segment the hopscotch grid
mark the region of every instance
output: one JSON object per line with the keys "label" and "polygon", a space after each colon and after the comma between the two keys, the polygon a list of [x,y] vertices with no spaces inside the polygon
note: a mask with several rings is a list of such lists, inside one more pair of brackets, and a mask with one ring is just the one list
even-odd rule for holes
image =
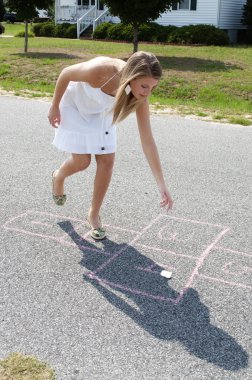
{"label": "hopscotch grid", "polygon": [[189,288],[192,286],[194,279],[199,273],[200,268],[202,267],[205,261],[213,248],[218,242],[226,233],[230,231],[229,227],[228,229],[227,227],[226,229],[220,232],[215,238],[212,242],[213,243],[209,244],[198,259],[196,265],[188,279],[187,284],[186,282],[185,288]]}
{"label": "hopscotch grid", "polygon": [[[114,226],[107,224],[104,226],[113,228],[115,230],[129,232],[136,235],[131,241],[124,246],[115,254],[106,251],[99,248],[91,248],[86,244],[81,245],[65,240],[68,236],[65,232],[61,237],[55,237],[50,235],[32,232],[21,228],[11,227],[11,223],[28,216],[32,213],[38,215],[78,222],[78,226],[74,228],[69,232],[75,232],[77,228],[81,228],[82,226],[86,226],[86,221],[79,219],[51,213],[32,210],[26,210],[28,211],[11,218],[2,225],[4,229],[14,231],[18,233],[49,239],[57,242],[68,247],[75,247],[82,248],[107,255],[109,258],[99,267],[93,272],[89,272],[85,275],[107,285],[128,291],[132,293],[160,300],[167,301],[178,304],[197,278],[204,278],[208,280],[222,283],[247,289],[252,289],[252,286],[209,276],[199,273],[199,271],[203,266],[211,251],[221,250],[225,252],[243,255],[247,257],[252,257],[252,254],[226,248],[216,245],[220,240],[230,229],[219,224],[215,224],[188,219],[176,217],[160,214],[155,218],[145,227],[141,231],[137,231]],[[178,297],[173,299],[163,296],[158,296],[136,289],[132,289],[125,286],[108,281],[96,275],[98,273],[124,252],[129,246],[134,244],[138,247],[145,248],[178,256],[184,257],[188,259],[192,259],[196,261],[196,266],[189,276],[185,285],[178,295]],[[220,227],[223,229],[215,238],[212,243],[208,245],[199,258],[192,256],[142,244],[138,242],[142,235],[156,223],[163,218],[171,220],[176,220],[189,223],[214,227]],[[42,225],[47,227],[52,225],[34,220],[32,221],[28,223]],[[84,240],[91,241],[89,234],[89,231],[84,235]]]}
{"label": "hopscotch grid", "polygon": [[[80,222],[81,226],[82,225],[88,226],[89,224],[85,218],[83,220],[81,219],[76,218],[72,217],[68,217],[60,214],[55,214],[44,212],[32,210],[28,210],[27,213],[22,215],[26,215],[29,213],[33,213],[48,216],[46,215],[53,217],[53,218],[58,217],[56,218],[66,219],[71,221]],[[104,224],[104,227],[111,227],[118,230],[132,233],[133,234],[137,234],[140,232],[138,231],[129,229],[125,229],[121,227],[115,226],[113,226],[109,224]]]}
{"label": "hopscotch grid", "polygon": [[142,230],[139,234],[130,241],[127,245],[123,247],[113,256],[104,263],[94,271],[93,272],[89,272],[91,273],[94,275],[95,275],[105,268],[108,265],[113,261],[127,249],[129,245],[132,246],[141,236],[146,230],[150,228],[153,224],[159,220],[161,215],[157,215],[159,216],[157,217],[145,227]]}
{"label": "hopscotch grid", "polygon": [[[14,221],[21,218],[26,217],[30,214],[32,213],[40,215],[47,216],[54,218],[58,218],[76,222],[80,222],[79,223],[78,227],[83,225],[87,227],[89,223],[85,220],[69,217],[59,214],[55,214],[44,212],[37,211],[33,210],[27,210],[27,212],[18,215],[6,221],[2,226],[5,229],[11,230],[15,230],[15,227],[9,227],[8,225],[12,223]],[[104,224],[104,227],[112,228],[117,230],[131,233],[137,235],[139,234],[139,231],[134,230],[130,229],[126,229],[121,227],[115,226],[108,224]],[[31,221],[30,223],[42,224],[42,222]],[[65,236],[65,232],[64,235],[62,236]],[[75,231],[75,229],[72,230]],[[27,230],[22,230],[25,231]]]}
{"label": "hopscotch grid", "polygon": [[[2,225],[4,229],[31,236],[34,236],[55,241],[64,246],[71,247],[77,247],[76,243],[67,241],[68,236],[70,232],[75,232],[77,228],[79,228],[83,226],[87,226],[87,222],[84,220],[73,218],[58,214],[53,214],[51,213],[32,210],[27,210],[27,212],[18,215],[10,219]],[[71,229],[67,235],[64,231],[62,235],[56,237],[51,235],[38,233],[26,230],[21,228],[11,227],[10,224],[18,220],[30,216],[28,215],[33,214],[47,216],[76,222],[80,222],[76,227]],[[81,249],[84,248],[90,249],[88,250],[95,252],[100,252],[108,256],[113,256],[113,254],[105,250],[98,248],[90,248],[88,245],[82,244],[77,246]],[[119,227],[113,226],[113,228],[118,230],[132,233],[137,235],[138,233],[134,230],[130,230]],[[52,224],[50,224],[32,220],[28,223],[47,226],[52,228]],[[87,241],[89,243],[94,241],[90,238],[89,230],[82,239]],[[106,224],[104,226],[110,227],[110,225]]]}
{"label": "hopscotch grid", "polygon": [[[64,232],[60,237],[55,237],[51,235],[43,234],[38,233],[25,230],[20,228],[10,227],[7,225],[20,218],[27,217],[30,213],[34,212],[30,210],[29,209],[27,213],[23,213],[19,215],[8,220],[2,227],[7,230],[13,231],[30,236],[34,236],[42,238],[47,240],[51,240],[55,241],[60,244],[67,247],[77,247],[76,243],[72,242],[66,241],[67,236]],[[77,246],[80,248],[86,248],[91,251],[99,253],[101,253],[107,256],[111,256],[112,254],[106,250],[102,250],[98,248],[92,248],[87,245],[83,244]],[[55,216],[54,214],[39,212],[35,212],[33,213],[47,215],[51,216]],[[73,220],[81,222],[81,226],[84,223],[80,220],[67,217],[63,219]],[[33,221],[29,222],[34,224],[34,223],[38,224],[45,225],[44,223]],[[70,232],[74,232],[75,231],[74,227]],[[52,227],[52,225],[46,224],[46,225]],[[79,223],[78,228],[80,225]]]}
{"label": "hopscotch grid", "polygon": [[60,244],[67,247],[81,248],[85,248],[89,250],[94,252],[101,253],[107,256],[111,256],[112,255],[110,252],[97,248],[92,248],[87,245],[76,245],[76,243],[66,241],[60,237],[61,238],[57,238],[50,235],[34,233],[29,231],[16,228],[6,228],[9,230],[17,232],[23,234],[27,235],[32,236],[40,237],[41,238],[55,241]]}

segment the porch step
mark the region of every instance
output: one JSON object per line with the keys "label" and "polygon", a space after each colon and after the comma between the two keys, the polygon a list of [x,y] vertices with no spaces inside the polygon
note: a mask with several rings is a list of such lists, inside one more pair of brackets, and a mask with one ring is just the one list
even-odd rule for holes
{"label": "porch step", "polygon": [[93,26],[91,25],[81,34],[80,39],[91,39],[92,37],[93,30]]}

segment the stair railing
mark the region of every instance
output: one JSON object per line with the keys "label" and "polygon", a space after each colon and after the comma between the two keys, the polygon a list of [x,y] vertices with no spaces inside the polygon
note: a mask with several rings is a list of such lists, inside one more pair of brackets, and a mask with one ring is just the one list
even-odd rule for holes
{"label": "stair railing", "polygon": [[82,33],[91,25],[93,24],[93,20],[96,19],[97,13],[97,7],[95,6],[91,7],[86,13],[77,20],[77,37],[79,40],[81,33]]}
{"label": "stair railing", "polygon": [[93,20],[93,33],[97,27],[97,26],[106,21],[108,22],[110,21],[112,17],[108,10],[106,10],[100,14],[97,18]]}

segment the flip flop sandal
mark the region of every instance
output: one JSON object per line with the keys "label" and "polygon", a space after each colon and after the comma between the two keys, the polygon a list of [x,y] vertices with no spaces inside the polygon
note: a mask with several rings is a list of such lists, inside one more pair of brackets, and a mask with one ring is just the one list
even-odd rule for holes
{"label": "flip flop sandal", "polygon": [[106,231],[103,227],[95,228],[92,227],[88,219],[87,218],[87,222],[88,224],[91,229],[89,233],[91,237],[95,240],[101,240],[105,238],[106,236]]}
{"label": "flip flop sandal", "polygon": [[105,238],[106,236],[106,231],[105,229],[101,227],[101,228],[96,229],[92,229],[90,232],[90,236],[94,239],[97,240],[101,240]]}
{"label": "flip flop sandal", "polygon": [[61,206],[63,206],[65,204],[66,200],[66,194],[60,195],[55,195],[54,192],[54,176],[55,170],[52,174],[52,191],[53,199],[56,205]]}

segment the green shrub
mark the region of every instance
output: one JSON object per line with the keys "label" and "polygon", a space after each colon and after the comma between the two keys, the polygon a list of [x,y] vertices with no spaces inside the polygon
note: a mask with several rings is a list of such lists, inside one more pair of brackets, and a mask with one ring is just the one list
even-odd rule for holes
{"label": "green shrub", "polygon": [[[21,31],[17,33],[13,36],[16,37],[25,37],[25,31]],[[28,32],[28,37],[30,38],[35,37],[34,33],[30,32]]]}
{"label": "green shrub", "polygon": [[174,43],[185,44],[191,44],[224,45],[229,43],[229,41],[226,33],[212,25],[198,24],[200,25],[189,25],[178,28],[172,32],[168,38],[168,42]]}
{"label": "green shrub", "polygon": [[[182,44],[196,44],[219,45],[227,45],[229,42],[228,37],[225,31],[219,29],[212,25],[203,24],[195,25],[189,25],[181,27],[171,26],[173,25],[163,26],[153,22],[142,24],[139,28],[138,39],[139,41],[154,42],[168,42]],[[132,42],[133,40],[133,29],[132,25],[128,25],[121,23],[115,24],[107,23],[103,23],[97,27],[97,28],[93,34],[93,38],[118,40]]]}
{"label": "green shrub", "polygon": [[177,26],[169,25],[165,26],[161,25],[158,25],[158,31],[156,39],[157,42],[168,42],[169,35],[173,32],[178,28]]}
{"label": "green shrub", "polygon": [[108,31],[107,35],[109,39],[116,40],[123,40],[123,24],[121,23],[116,24],[112,25],[112,27],[108,29]]}
{"label": "green shrub", "polygon": [[248,29],[249,30],[246,30],[245,42],[249,44],[252,44],[252,30]]}
{"label": "green shrub", "polygon": [[31,29],[31,30],[35,35],[36,36],[40,36],[40,31],[42,27],[44,24],[45,23],[41,23],[37,24],[33,24],[33,25]]}
{"label": "green shrub", "polygon": [[72,24],[69,26],[68,27],[65,32],[65,38],[69,38],[72,39],[77,38],[77,26],[76,24]]}
{"label": "green shrub", "polygon": [[105,23],[101,23],[95,30],[92,36],[96,39],[106,39],[108,34],[108,30],[113,26],[113,24],[108,22],[103,22]]}
{"label": "green shrub", "polygon": [[71,38],[77,38],[77,25],[75,24],[65,23],[56,25],[52,22],[45,22],[47,23],[42,23],[33,25],[32,30],[35,34],[37,36],[50,37]]}
{"label": "green shrub", "polygon": [[[107,39],[120,40],[129,42],[133,42],[133,26],[129,24],[125,24],[121,23],[117,24],[112,24],[108,22],[104,22],[97,27],[93,34],[93,38],[100,39]],[[163,26],[156,23],[152,22],[144,24],[139,27],[139,32],[138,37],[139,41],[162,42],[167,42],[168,36],[178,27],[169,25],[170,26]]]}
{"label": "green shrub", "polygon": [[127,24],[120,23],[112,25],[109,29],[108,27],[107,35],[107,38],[114,40],[117,40],[131,42],[133,41],[133,28],[132,26],[128,24]]}
{"label": "green shrub", "polygon": [[133,26],[130,24],[122,24],[122,39],[123,41],[132,42],[133,40],[134,35]]}
{"label": "green shrub", "polygon": [[66,30],[69,29],[67,28],[73,24],[67,23],[63,23],[61,24],[56,25],[55,30],[55,37],[64,38],[65,38]]}
{"label": "green shrub", "polygon": [[53,23],[43,23],[41,28],[40,31],[40,36],[47,37],[54,37],[55,35],[55,24]]}
{"label": "green shrub", "polygon": [[153,42],[157,40],[157,37],[159,28],[158,24],[154,23],[148,23],[140,25],[139,29],[138,40],[140,41]]}
{"label": "green shrub", "polygon": [[164,26],[154,22],[150,22],[152,23],[147,23],[140,26],[139,29],[139,41],[154,42],[167,42],[168,40],[169,35],[178,28],[178,27],[170,25],[166,26]]}
{"label": "green shrub", "polygon": [[5,32],[5,28],[0,22],[0,34],[3,34]]}
{"label": "green shrub", "polygon": [[206,39],[206,44],[209,45],[220,45],[218,46],[224,45],[228,45],[229,43],[229,39],[227,34],[225,31],[218,29],[217,29],[208,35]]}

